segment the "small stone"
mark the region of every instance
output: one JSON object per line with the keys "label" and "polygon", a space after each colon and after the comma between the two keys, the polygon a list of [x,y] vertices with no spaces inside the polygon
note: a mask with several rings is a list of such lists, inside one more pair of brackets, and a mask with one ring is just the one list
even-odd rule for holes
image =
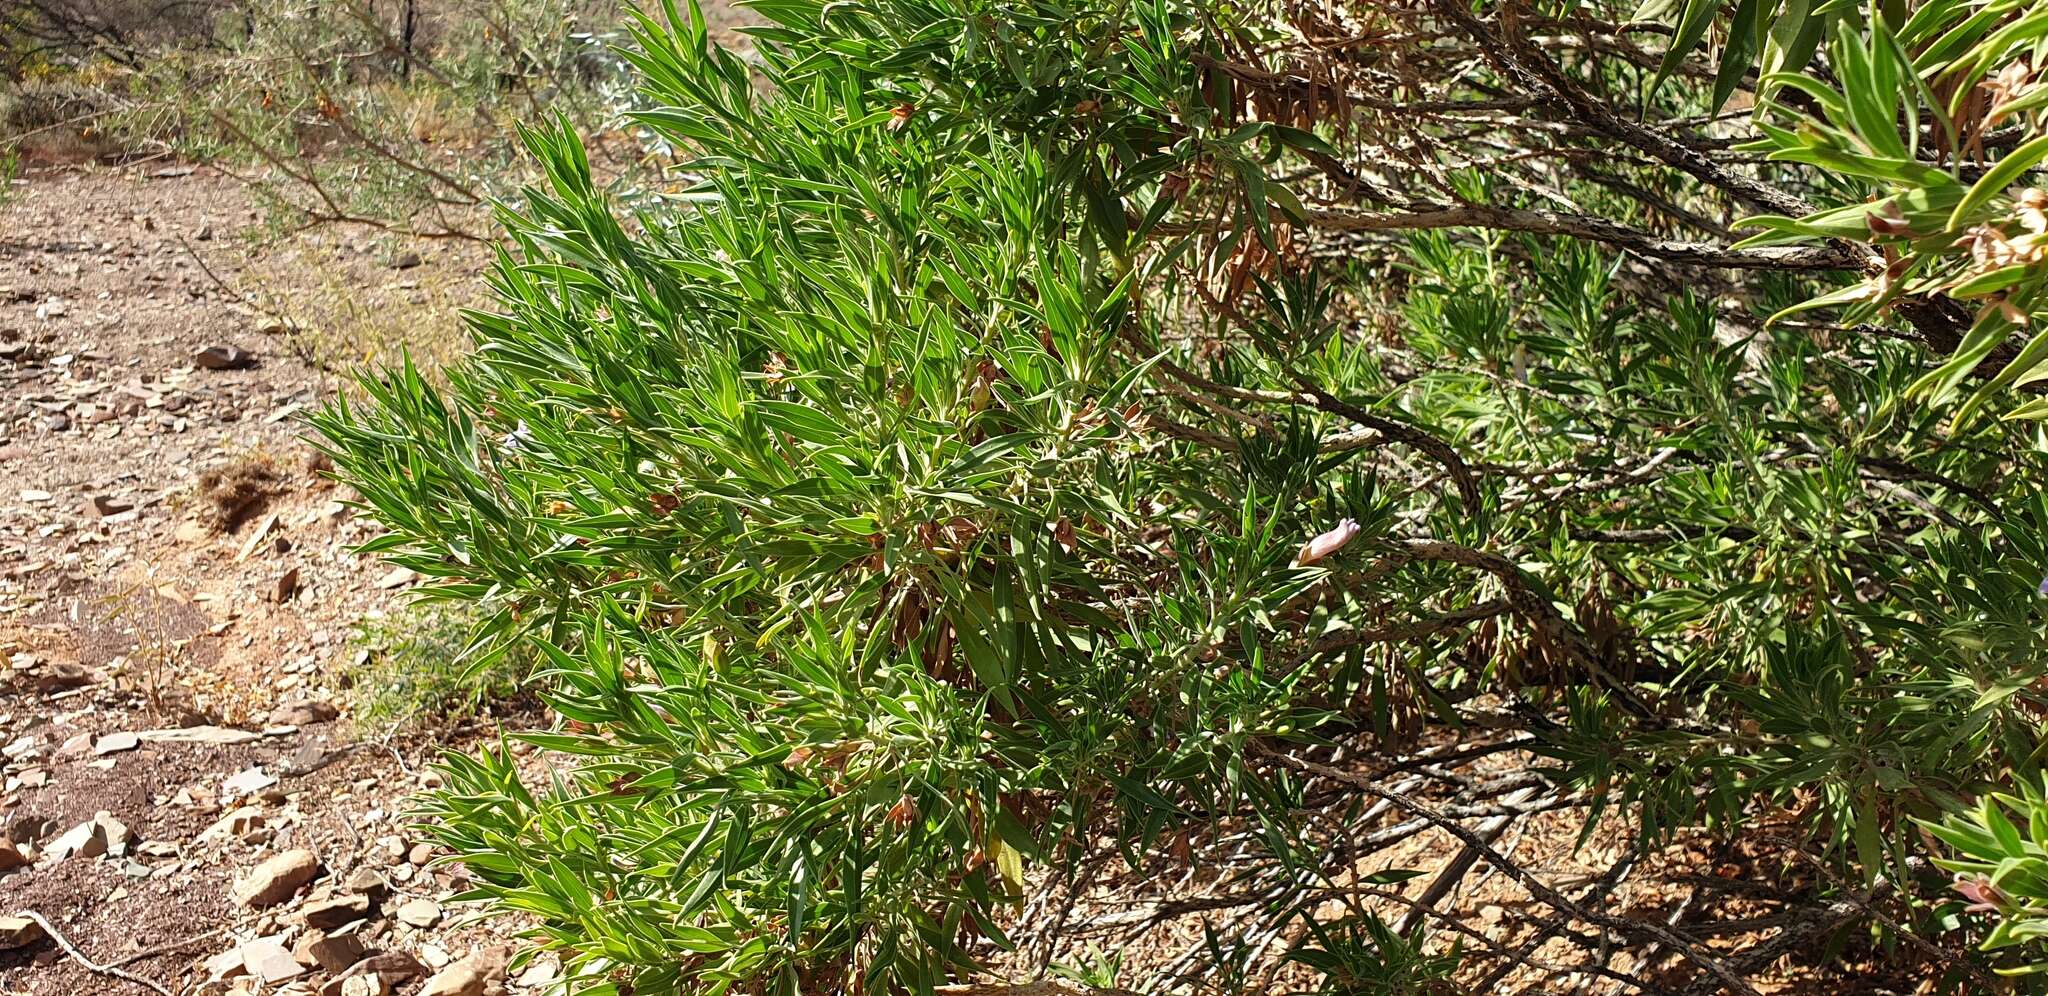
{"label": "small stone", "polygon": [[490,983],[502,975],[510,950],[503,947],[489,947],[461,960],[434,975],[416,996],[482,996]]}
{"label": "small stone", "polygon": [[373,974],[349,977],[341,981],[340,996],[389,996],[390,987],[381,976]]}
{"label": "small stone", "polygon": [[251,973],[264,981],[273,983],[295,978],[307,971],[282,944],[271,938],[261,938],[242,945],[240,951],[243,964]]}
{"label": "small stone", "polygon": [[104,755],[136,749],[140,743],[138,735],[133,732],[115,732],[101,737],[94,743],[93,752],[97,755]]}
{"label": "small stone", "polygon": [[204,348],[196,353],[193,358],[194,365],[211,370],[232,370],[245,369],[254,365],[255,357],[247,351],[232,345],[217,345]]}
{"label": "small stone", "polygon": [[245,838],[255,830],[263,826],[263,813],[259,806],[241,806],[224,815],[200,835],[199,839],[203,841],[224,837],[239,839]]}
{"label": "small stone", "polygon": [[174,539],[182,543],[197,543],[208,539],[212,534],[210,528],[204,524],[194,520],[181,521],[174,529]]}
{"label": "small stone", "polygon": [[305,922],[310,926],[323,929],[332,929],[362,919],[368,915],[371,903],[368,896],[360,894],[350,894],[307,905],[302,912]]}
{"label": "small stone", "polygon": [[106,853],[116,857],[126,856],[133,834],[126,825],[114,818],[106,811],[101,811],[96,814],[94,821],[107,845]]}
{"label": "small stone", "polygon": [[424,866],[432,860],[433,854],[433,846],[425,841],[414,845],[409,850],[407,858],[410,863],[416,866]]}
{"label": "small stone", "polygon": [[302,885],[313,878],[319,868],[318,858],[309,850],[295,849],[277,855],[260,864],[234,886],[233,893],[237,905],[244,907],[262,907],[274,905],[289,897]]}
{"label": "small stone", "polygon": [[272,600],[278,603],[289,601],[298,591],[300,586],[300,573],[298,567],[291,567],[277,578],[273,585]]}
{"label": "small stone", "polygon": [[21,852],[15,842],[0,837],[0,871],[6,871],[27,866],[30,862]]}
{"label": "small stone", "polygon": [[25,947],[38,941],[44,936],[43,930],[37,922],[26,917],[14,916],[0,916],[0,950],[9,950]]}
{"label": "small stone", "polygon": [[413,898],[399,905],[395,914],[398,920],[409,925],[423,929],[432,927],[441,919],[442,911],[438,904],[430,900],[418,898]]}
{"label": "small stone", "polygon": [[57,825],[55,821],[49,818],[24,813],[15,817],[7,822],[4,837],[8,842],[19,845],[32,844],[42,839],[55,831]]}
{"label": "small stone", "polygon": [[414,268],[422,265],[423,261],[422,257],[418,252],[406,251],[395,257],[391,264],[392,268],[401,270]]}

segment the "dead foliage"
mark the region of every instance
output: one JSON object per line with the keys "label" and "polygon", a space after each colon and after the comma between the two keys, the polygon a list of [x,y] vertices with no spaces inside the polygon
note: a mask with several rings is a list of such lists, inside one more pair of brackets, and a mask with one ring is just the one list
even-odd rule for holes
{"label": "dead foliage", "polygon": [[287,491],[288,476],[273,457],[266,454],[246,454],[203,472],[198,479],[195,492],[201,504],[203,520],[218,533],[232,533],[262,510],[271,499]]}

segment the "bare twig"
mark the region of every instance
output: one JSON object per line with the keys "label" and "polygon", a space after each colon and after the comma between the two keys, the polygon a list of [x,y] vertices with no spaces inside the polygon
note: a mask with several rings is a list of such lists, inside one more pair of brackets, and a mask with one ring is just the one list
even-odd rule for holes
{"label": "bare twig", "polygon": [[1282,753],[1268,752],[1275,760],[1287,766],[1341,782],[1389,802],[1403,810],[1432,823],[1477,852],[1480,857],[1517,882],[1535,898],[1579,920],[1624,934],[1643,935],[1662,941],[1730,989],[1745,996],[1760,996],[1756,989],[1733,970],[1704,951],[1700,945],[1660,924],[1635,921],[1585,908],[1523,868],[1506,859],[1472,831],[1406,795],[1382,787],[1349,772]]}
{"label": "bare twig", "polygon": [[94,973],[120,979],[152,990],[164,996],[173,996],[170,990],[148,978],[128,972],[114,965],[104,965],[96,963],[84,954],[70,941],[44,916],[32,910],[22,910],[17,915],[34,921],[66,954],[83,967]]}
{"label": "bare twig", "polygon": [[934,992],[942,996],[1139,996],[1130,990],[1100,988],[1050,980],[1018,983],[975,983],[935,987]]}
{"label": "bare twig", "polygon": [[[1435,904],[1451,894],[1458,884],[1475,865],[1479,857],[1478,849],[1469,844],[1448,862],[1417,898],[1416,903],[1395,927],[1403,936],[1410,935],[1421,925],[1424,911],[1433,910]],[[1486,819],[1474,833],[1478,839],[1489,845],[1499,838],[1516,818],[1514,813]],[[1527,801],[1536,795],[1537,789],[1533,786],[1516,791],[1504,799],[1502,803],[1511,806]]]}
{"label": "bare twig", "polygon": [[116,968],[149,958],[165,954],[180,953],[213,939],[229,933],[229,928],[222,927],[176,941],[136,951],[108,964],[108,968]]}

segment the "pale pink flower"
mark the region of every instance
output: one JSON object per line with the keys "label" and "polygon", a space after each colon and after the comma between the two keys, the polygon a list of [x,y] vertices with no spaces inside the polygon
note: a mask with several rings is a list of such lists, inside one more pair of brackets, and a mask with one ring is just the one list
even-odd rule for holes
{"label": "pale pink flower", "polygon": [[1913,238],[1914,234],[1908,221],[1904,216],[1896,201],[1886,201],[1880,209],[1866,213],[1866,224],[1874,237],[1900,237]]}
{"label": "pale pink flower", "polygon": [[1315,537],[1305,544],[1295,559],[1295,566],[1308,566],[1326,558],[1339,551],[1361,532],[1361,526],[1353,519],[1345,518],[1330,530]]}
{"label": "pale pink flower", "polygon": [[1989,271],[2020,263],[2032,262],[2031,257],[2038,257],[2038,248],[2016,246],[2002,230],[1987,224],[1980,224],[1969,229],[1956,241],[1955,246],[1968,248],[1974,263],[1980,271]]}
{"label": "pale pink flower", "polygon": [[2030,233],[2038,235],[2048,232],[2048,192],[2034,187],[2020,189],[2014,196],[2016,207],[2015,216]]}
{"label": "pale pink flower", "polygon": [[1959,873],[1955,875],[1952,887],[1971,902],[1964,912],[1979,913],[1998,912],[2010,905],[2010,899],[1983,875],[1967,876]]}
{"label": "pale pink flower", "polygon": [[2007,65],[1998,73],[1982,81],[1979,85],[1989,96],[1993,111],[1986,124],[1995,126],[2007,115],[2000,105],[2007,104],[2025,95],[2040,85],[2033,77],[2034,71],[2023,59]]}

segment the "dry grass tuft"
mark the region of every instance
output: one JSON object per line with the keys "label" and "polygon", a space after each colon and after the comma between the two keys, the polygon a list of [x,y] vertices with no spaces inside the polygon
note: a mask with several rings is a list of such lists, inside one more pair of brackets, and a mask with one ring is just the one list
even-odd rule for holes
{"label": "dry grass tuft", "polygon": [[203,506],[203,514],[211,527],[222,533],[231,533],[262,510],[271,499],[285,492],[287,475],[274,458],[264,453],[249,453],[201,473],[196,486],[196,494]]}

